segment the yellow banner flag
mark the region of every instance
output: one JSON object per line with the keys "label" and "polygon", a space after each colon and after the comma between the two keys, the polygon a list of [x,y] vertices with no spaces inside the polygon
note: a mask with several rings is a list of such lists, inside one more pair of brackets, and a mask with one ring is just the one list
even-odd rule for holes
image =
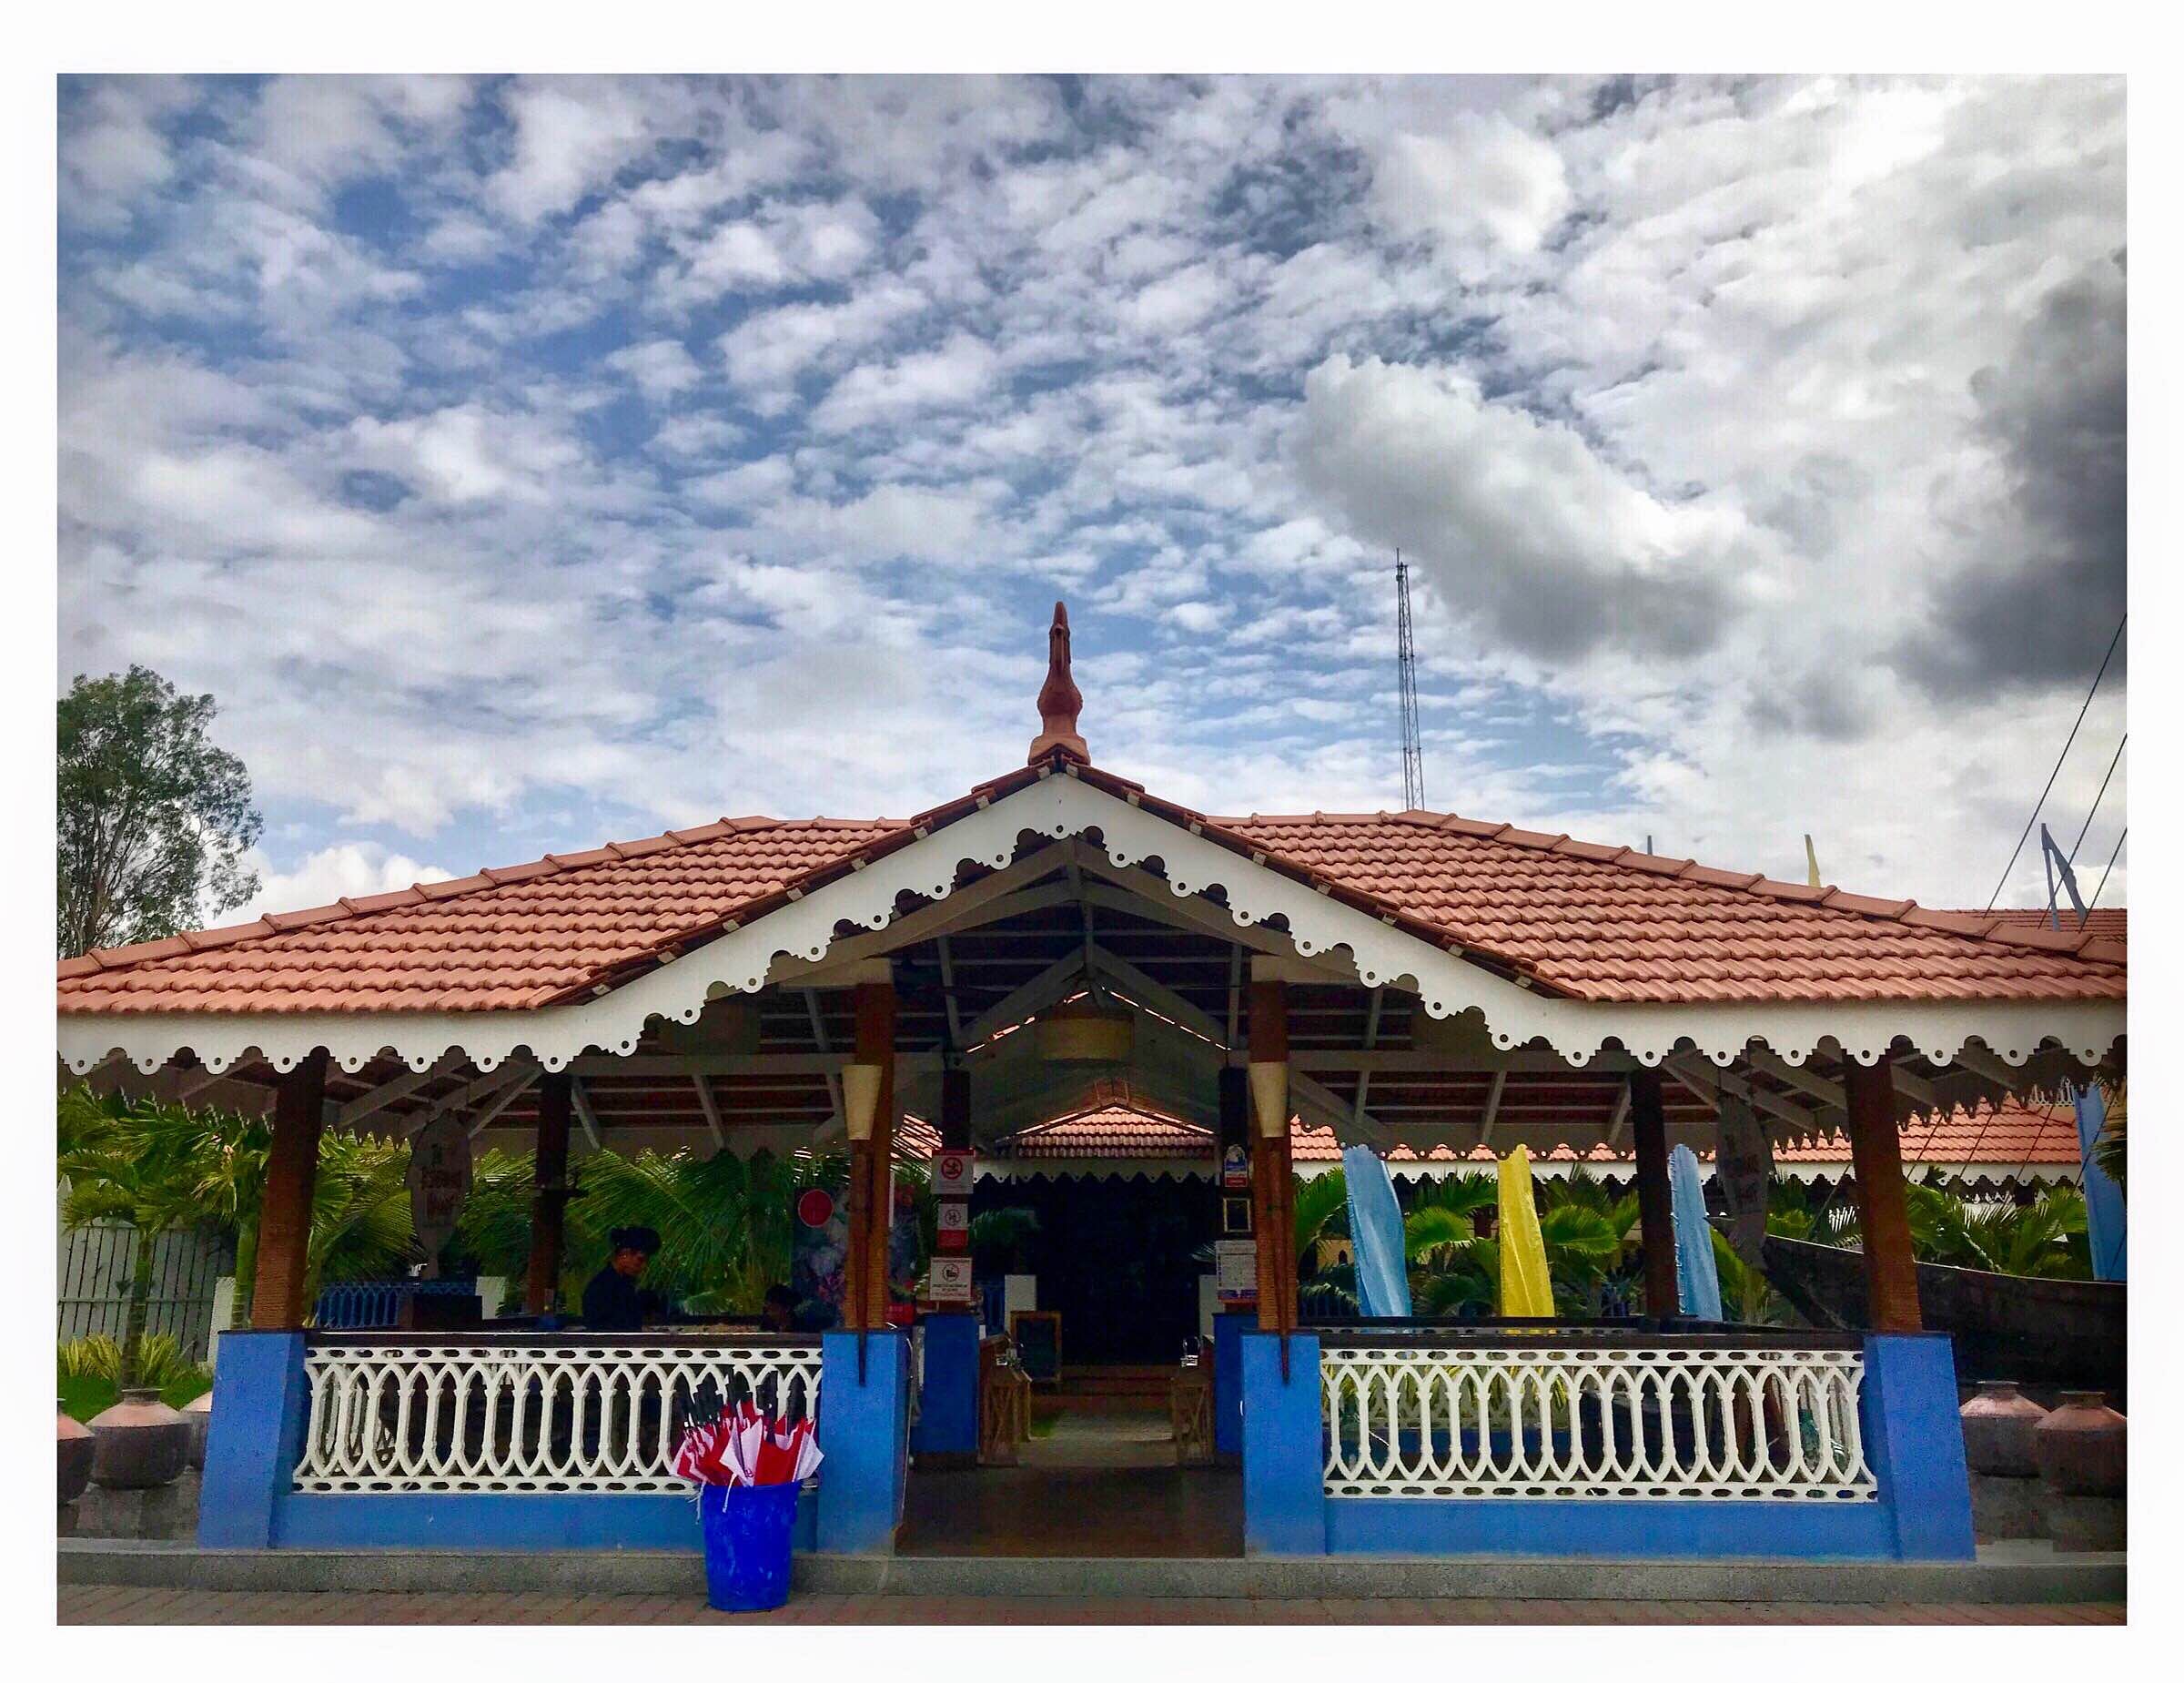
{"label": "yellow banner flag", "polygon": [[1498,1164],[1500,1313],[1504,1316],[1552,1317],[1555,1312],[1542,1236],[1533,1195],[1533,1181],[1528,1151],[1521,1144]]}

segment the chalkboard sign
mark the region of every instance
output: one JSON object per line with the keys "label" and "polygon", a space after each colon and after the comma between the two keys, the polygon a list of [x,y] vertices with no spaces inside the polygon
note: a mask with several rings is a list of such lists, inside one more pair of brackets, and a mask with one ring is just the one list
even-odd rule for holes
{"label": "chalkboard sign", "polygon": [[1034,1384],[1058,1385],[1060,1367],[1061,1318],[1057,1311],[1015,1311],[1009,1317],[1009,1334],[1016,1348],[1018,1366]]}

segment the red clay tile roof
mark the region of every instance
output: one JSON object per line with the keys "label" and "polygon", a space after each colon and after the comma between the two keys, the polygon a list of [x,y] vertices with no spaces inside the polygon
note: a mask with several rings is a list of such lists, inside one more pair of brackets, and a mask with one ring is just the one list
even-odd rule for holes
{"label": "red clay tile roof", "polygon": [[[1919,1165],[1949,1166],[1969,1163],[2036,1167],[2076,1166],[2081,1159],[2071,1107],[2009,1102],[1996,1110],[1907,1119],[1899,1129],[1905,1162]],[[1016,1161],[1213,1161],[1216,1152],[1211,1130],[1175,1118],[1113,1107],[1077,1114],[1020,1131],[993,1147],[992,1155]],[[1422,1151],[1399,1143],[1383,1155],[1391,1166],[1469,1162],[1490,1169],[1497,1155],[1484,1145],[1462,1152],[1445,1145]],[[1331,1130],[1291,1122],[1291,1157],[1299,1165],[1339,1163],[1341,1151]],[[1774,1146],[1777,1164],[1849,1163],[1848,1140],[1837,1137]],[[1634,1154],[1601,1144],[1582,1153],[1585,1162],[1607,1170],[1633,1163]],[[1533,1156],[1538,1161],[1577,1161],[1580,1152],[1562,1147]]]}
{"label": "red clay tile roof", "polygon": [[1704,867],[1431,813],[1211,818],[1154,798],[1124,778],[1058,761],[1014,772],[913,820],[738,819],[474,876],[61,961],[57,1001],[62,1012],[458,1011],[529,1009],[581,998],[814,887],[1059,768],[1352,904],[1432,942],[1521,973],[1546,990],[1588,999],[1626,1001],[2125,998],[2125,944],[2097,930],[2053,932],[2009,914],[1967,917]]}
{"label": "red clay tile roof", "polygon": [[1498,956],[1564,993],[1592,1000],[1663,1000],[2123,997],[2123,946],[2092,932],[2058,934],[1997,915],[1979,918],[1723,871],[1617,847],[1414,811],[1398,815],[1320,815],[1219,820],[1255,846],[1356,888],[1479,951]]}
{"label": "red clay tile roof", "polygon": [[[2128,938],[2128,907],[2094,907],[2088,912],[2082,930],[2087,937],[2125,943]],[[1985,917],[1997,920],[2004,928],[2048,928],[2049,914],[2045,907],[1999,908],[1986,913],[1965,911],[1952,915],[1972,918]],[[2065,904],[2059,915],[2059,928],[2066,935],[2078,929],[2077,914]]]}
{"label": "red clay tile roof", "polygon": [[897,821],[738,819],[357,900],[219,930],[107,951],[61,963],[60,1008],[65,1011],[323,1011],[486,1010],[531,1008],[587,990],[604,978],[686,941],[704,939],[739,910],[903,827]]}
{"label": "red clay tile roof", "polygon": [[1107,1107],[1065,1117],[1017,1131],[992,1148],[991,1156],[1019,1161],[1066,1159],[1213,1161],[1214,1135],[1206,1128],[1172,1117],[1124,1108]]}

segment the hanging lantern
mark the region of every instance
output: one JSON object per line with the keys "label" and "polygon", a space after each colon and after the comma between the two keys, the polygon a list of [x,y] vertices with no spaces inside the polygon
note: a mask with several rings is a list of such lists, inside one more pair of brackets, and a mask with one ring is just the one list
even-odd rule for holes
{"label": "hanging lantern", "polygon": [[1113,1001],[1088,996],[1060,1004],[1039,1019],[1034,1028],[1041,1058],[1055,1062],[1128,1062],[1132,1055],[1135,1015],[1129,1009]]}

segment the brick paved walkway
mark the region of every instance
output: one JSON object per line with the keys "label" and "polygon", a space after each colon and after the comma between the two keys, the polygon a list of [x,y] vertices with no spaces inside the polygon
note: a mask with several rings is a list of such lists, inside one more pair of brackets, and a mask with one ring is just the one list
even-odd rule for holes
{"label": "brick paved walkway", "polygon": [[[1811,1606],[1780,1604],[1366,1599],[1330,1600],[995,1598],[962,1597],[941,1599],[809,1594],[773,1615],[738,1616],[742,1621],[815,1624],[1936,1624],[1940,1625],[2123,1624],[2123,1604]],[[60,1624],[361,1624],[608,1625],[706,1623],[730,1620],[685,1597],[610,1596],[206,1592],[69,1586],[59,1590]]]}

